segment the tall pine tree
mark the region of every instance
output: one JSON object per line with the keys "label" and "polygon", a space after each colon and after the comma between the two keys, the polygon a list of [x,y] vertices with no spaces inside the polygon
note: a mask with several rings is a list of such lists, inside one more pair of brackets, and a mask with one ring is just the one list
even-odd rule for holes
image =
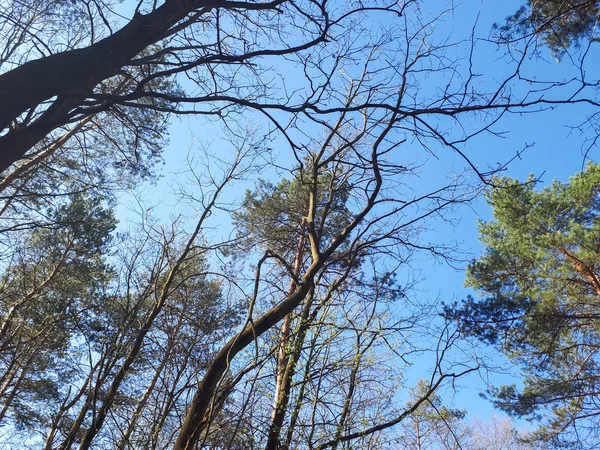
{"label": "tall pine tree", "polygon": [[487,199],[493,210],[494,220],[479,224],[480,241],[486,246],[485,253],[468,267],[466,284],[478,291],[479,299],[470,298],[462,305],[447,309],[447,314],[457,320],[464,331],[496,346],[522,367],[524,375],[523,388],[505,386],[493,391],[494,401],[499,407],[515,415],[536,418],[544,411],[552,413],[538,433],[539,437],[561,444],[572,443],[572,439],[590,445],[599,442],[597,422],[599,416],[600,352],[600,166],[590,164],[584,171],[572,177],[568,183],[556,182],[539,192],[533,177],[524,183],[508,178],[497,179],[497,187],[488,192]]}

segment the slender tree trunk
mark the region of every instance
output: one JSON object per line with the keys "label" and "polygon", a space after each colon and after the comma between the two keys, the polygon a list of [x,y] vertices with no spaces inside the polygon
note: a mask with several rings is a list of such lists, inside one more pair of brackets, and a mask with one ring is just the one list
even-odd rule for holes
{"label": "slender tree trunk", "polygon": [[309,324],[308,320],[314,297],[314,289],[307,297],[303,310],[301,314],[297,332],[293,343],[294,345],[286,362],[286,366],[279,380],[279,389],[273,413],[266,446],[266,450],[276,450],[280,448],[281,434],[281,430],[286,414],[293,377],[296,371],[296,366],[301,354]]}
{"label": "slender tree trunk", "polygon": [[73,240],[70,238],[60,258],[52,270],[52,271],[41,284],[32,289],[31,291],[27,292],[23,298],[13,304],[4,318],[0,327],[0,340],[4,338],[7,334],[15,314],[26,304],[36,296],[40,294],[59,274],[61,269],[65,263],[71,251],[73,244]]}
{"label": "slender tree trunk", "polygon": [[[148,439],[142,448],[146,448],[150,450],[156,450],[156,449],[160,443],[159,439],[159,435],[163,428],[171,412],[175,407],[178,399],[181,395],[183,390],[179,388],[180,383],[183,378],[188,367],[189,361],[191,356],[190,352],[186,352],[182,362],[177,365],[177,371],[174,375],[170,385],[170,389],[165,394],[165,399],[162,410],[158,416],[153,418],[154,423],[148,435]],[[196,335],[193,342],[198,342],[198,335]],[[184,381],[183,385],[188,385],[189,383]],[[193,344],[190,348],[195,348]]]}
{"label": "slender tree trunk", "polygon": [[364,355],[375,342],[377,337],[377,333],[371,333],[366,344],[363,344],[363,336],[371,323],[373,322],[376,316],[377,296],[373,301],[371,312],[363,330],[358,332],[356,338],[356,354],[352,364],[349,379],[348,389],[338,424],[334,440],[332,447],[331,445],[332,450],[336,450],[340,442],[343,435],[344,429],[350,416],[351,408],[352,403],[357,384],[357,377],[362,364]]}
{"label": "slender tree trunk", "polygon": [[150,383],[144,394],[138,403],[134,412],[129,422],[126,430],[116,447],[117,449],[122,450],[126,447],[138,421],[151,395],[152,394],[161,374],[168,362],[172,352],[175,338],[178,336],[183,319],[183,309],[178,318],[178,322],[173,332],[169,337],[167,343],[167,347]]}
{"label": "slender tree trunk", "polygon": [[[58,448],[60,450],[70,450],[80,431],[82,426],[88,413],[95,403],[100,389],[104,384],[116,362],[116,359],[108,360],[107,357],[110,353],[110,346],[101,356],[96,366],[98,369],[98,374],[94,386],[88,389],[85,401],[80,409],[78,414],[71,426],[67,435]],[[90,373],[90,381],[92,378],[94,373]]]}
{"label": "slender tree trunk", "polygon": [[305,396],[306,385],[310,379],[310,375],[315,346],[318,335],[318,333],[313,336],[311,343],[309,352],[306,359],[306,363],[304,369],[302,381],[300,385],[298,394],[296,397],[294,408],[290,416],[290,423],[287,431],[287,435],[285,443],[282,447],[285,449],[289,449],[293,438],[293,435],[297,420],[299,416]]}
{"label": "slender tree trunk", "polygon": [[[318,423],[317,417],[317,413],[319,405],[319,400],[321,397],[321,391],[323,383],[325,368],[324,364],[319,371],[317,378],[316,386],[313,390],[314,394],[313,395],[310,429],[307,441],[310,449],[314,448],[314,437],[317,432]],[[327,346],[325,349],[325,353],[322,359],[324,362],[329,360],[331,347]]]}
{"label": "slender tree trunk", "polygon": [[[279,438],[281,429],[285,416],[285,409],[287,406],[287,395],[289,395],[289,380],[286,378],[294,374],[286,374],[290,360],[289,355],[289,345],[292,315],[288,314],[284,319],[281,332],[276,372],[276,378],[273,408],[271,418],[271,422],[266,450],[276,450],[279,446]],[[293,269],[293,275],[287,295],[291,295],[297,287],[295,279],[299,276],[302,265],[304,252],[305,240],[306,220],[303,218],[300,229],[300,235],[297,246]]]}
{"label": "slender tree trunk", "polygon": [[[10,384],[16,375],[18,368],[18,360],[16,354],[11,355],[8,363],[5,368],[5,369],[0,378],[0,397],[4,396]],[[14,347],[18,348],[19,343]]]}
{"label": "slender tree trunk", "polygon": [[[356,387],[356,380],[358,371],[362,361],[363,354],[359,348],[357,348],[357,354],[355,357],[351,370],[349,380],[348,391],[345,398],[338,424],[335,436],[336,443],[332,446],[332,450],[336,450],[339,444],[339,440],[343,434],[344,429],[350,413],[350,408]],[[360,341],[356,344],[360,347]]]}
{"label": "slender tree trunk", "polygon": [[7,397],[4,403],[2,410],[0,410],[0,423],[4,420],[7,412],[15,398],[19,388],[27,372],[24,368],[23,368],[14,385],[12,390]]}
{"label": "slender tree trunk", "polygon": [[52,421],[44,442],[44,450],[52,450],[54,446],[54,438],[58,430],[58,426],[67,411],[73,407],[85,393],[88,389],[98,365],[97,363],[91,370],[85,382],[71,401],[69,401],[70,391],[60,408],[58,412]]}
{"label": "slender tree trunk", "polygon": [[261,335],[270,329],[291,312],[305,299],[315,276],[322,266],[323,261],[319,260],[314,262],[308,270],[302,281],[294,293],[272,308],[257,320],[247,326],[224,346],[215,357],[199,385],[191,403],[174,447],[177,450],[191,450],[201,435],[208,423],[207,413],[211,405],[213,396],[223,375],[228,371],[230,361],[257,337]]}
{"label": "slender tree trunk", "polygon": [[[123,363],[115,375],[106,394],[105,398],[96,414],[92,424],[85,433],[79,448],[83,450],[89,449],[93,440],[102,427],[108,413],[113,404],[114,400],[125,377],[129,372],[131,367],[136,360],[141,350],[146,336],[152,327],[154,321],[162,309],[167,299],[167,295],[169,287],[163,289],[159,298],[152,310],[140,328],[136,336],[132,346]],[[174,268],[168,278],[172,278]]]}
{"label": "slender tree trunk", "polygon": [[14,384],[12,391],[8,395],[4,402],[4,406],[0,412],[0,423],[4,420],[7,412],[19,391],[19,388],[25,377],[36,355],[35,352],[36,349],[33,349],[33,352],[27,360],[25,364],[20,368],[21,372],[18,377]]}
{"label": "slender tree trunk", "polygon": [[422,447],[421,442],[422,438],[421,436],[420,425],[420,421],[418,417],[415,423],[416,443],[416,450],[421,450]]}
{"label": "slender tree trunk", "polygon": [[70,390],[54,419],[51,424],[45,440],[44,450],[53,450],[54,445],[54,441],[58,427],[65,413],[76,404],[87,391],[96,371],[100,367],[101,359],[97,364],[90,368],[90,372],[86,380],[72,400],[70,402],[68,399],[70,395]]}

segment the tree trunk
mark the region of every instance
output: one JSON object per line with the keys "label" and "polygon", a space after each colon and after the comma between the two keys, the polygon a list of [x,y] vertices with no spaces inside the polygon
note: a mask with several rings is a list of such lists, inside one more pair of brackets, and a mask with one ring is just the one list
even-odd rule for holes
{"label": "tree trunk", "polygon": [[[268,439],[266,447],[267,450],[276,450],[279,446],[279,440],[281,429],[285,416],[285,410],[287,406],[287,397],[289,394],[290,379],[293,374],[293,370],[289,373],[288,369],[289,357],[289,341],[292,317],[289,313],[284,319],[281,331],[281,337],[279,348],[276,372],[276,378],[273,409],[272,413]],[[289,296],[296,288],[296,280],[299,276],[302,265],[303,259],[305,240],[306,220],[302,219],[300,234],[295,257],[293,271],[293,275],[288,292]]]}
{"label": "tree trunk", "polygon": [[35,145],[53,130],[69,121],[69,114],[73,108],[81,105],[93,92],[94,87],[103,81],[116,75],[134,57],[147,47],[159,41],[168,29],[181,20],[189,13],[198,8],[205,7],[207,12],[219,3],[199,0],[166,0],[161,6],[147,14],[136,13],[132,20],[119,31],[88,47],[57,53],[41,59],[30,61],[0,76],[0,129],[5,129],[27,111],[34,110],[47,100],[56,97],[55,101],[36,121],[29,125],[17,126],[0,138],[0,174],[21,158]]}

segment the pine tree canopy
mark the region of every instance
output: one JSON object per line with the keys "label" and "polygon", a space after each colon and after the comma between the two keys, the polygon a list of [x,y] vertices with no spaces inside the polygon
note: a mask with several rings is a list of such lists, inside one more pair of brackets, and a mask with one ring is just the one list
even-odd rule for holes
{"label": "pine tree canopy", "polygon": [[475,289],[480,298],[469,298],[461,307],[447,308],[445,313],[458,321],[464,332],[496,346],[524,369],[524,387],[520,390],[513,386],[503,386],[492,393],[497,405],[508,412],[521,416],[536,417],[546,409],[553,413],[539,433],[550,440],[567,427],[582,432],[588,422],[599,416],[598,401],[600,329],[600,166],[590,164],[584,171],[571,178],[568,183],[555,182],[544,190],[537,190],[533,176],[525,183],[505,177],[496,181],[498,186],[488,192],[487,199],[493,210],[493,220],[479,223],[480,240],[485,246],[485,253],[469,265],[465,284]]}

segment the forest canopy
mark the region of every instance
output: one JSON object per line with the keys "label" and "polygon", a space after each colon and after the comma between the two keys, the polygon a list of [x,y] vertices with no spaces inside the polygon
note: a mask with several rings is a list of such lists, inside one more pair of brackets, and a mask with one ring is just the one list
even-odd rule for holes
{"label": "forest canopy", "polygon": [[[588,448],[596,437],[595,302],[600,290],[595,269],[598,168],[593,164],[570,181],[539,192],[533,178],[521,183],[503,173],[531,159],[531,139],[559,136],[556,120],[582,138],[554,143],[568,161],[593,160],[598,134],[598,60],[594,44],[599,2],[514,2],[505,18],[485,5],[432,4],[418,0],[353,2],[316,0],[229,1],[225,0],[102,1],[8,0],[0,4],[0,445],[10,448],[78,449],[289,449],[482,448],[540,449],[565,444]],[[555,414],[536,431],[526,430],[504,417],[477,421],[467,407],[450,404],[462,385],[493,374],[493,365],[472,337],[493,345],[524,370],[523,389],[490,387],[494,403],[507,412],[536,419],[543,408]],[[444,310],[434,292],[445,284],[462,298],[464,290],[433,271],[463,268],[470,251],[461,241],[467,218],[486,194],[497,218],[480,226],[486,252],[467,268],[467,283],[481,295]],[[548,67],[548,51],[563,60]],[[548,164],[539,154],[533,165]]]}

